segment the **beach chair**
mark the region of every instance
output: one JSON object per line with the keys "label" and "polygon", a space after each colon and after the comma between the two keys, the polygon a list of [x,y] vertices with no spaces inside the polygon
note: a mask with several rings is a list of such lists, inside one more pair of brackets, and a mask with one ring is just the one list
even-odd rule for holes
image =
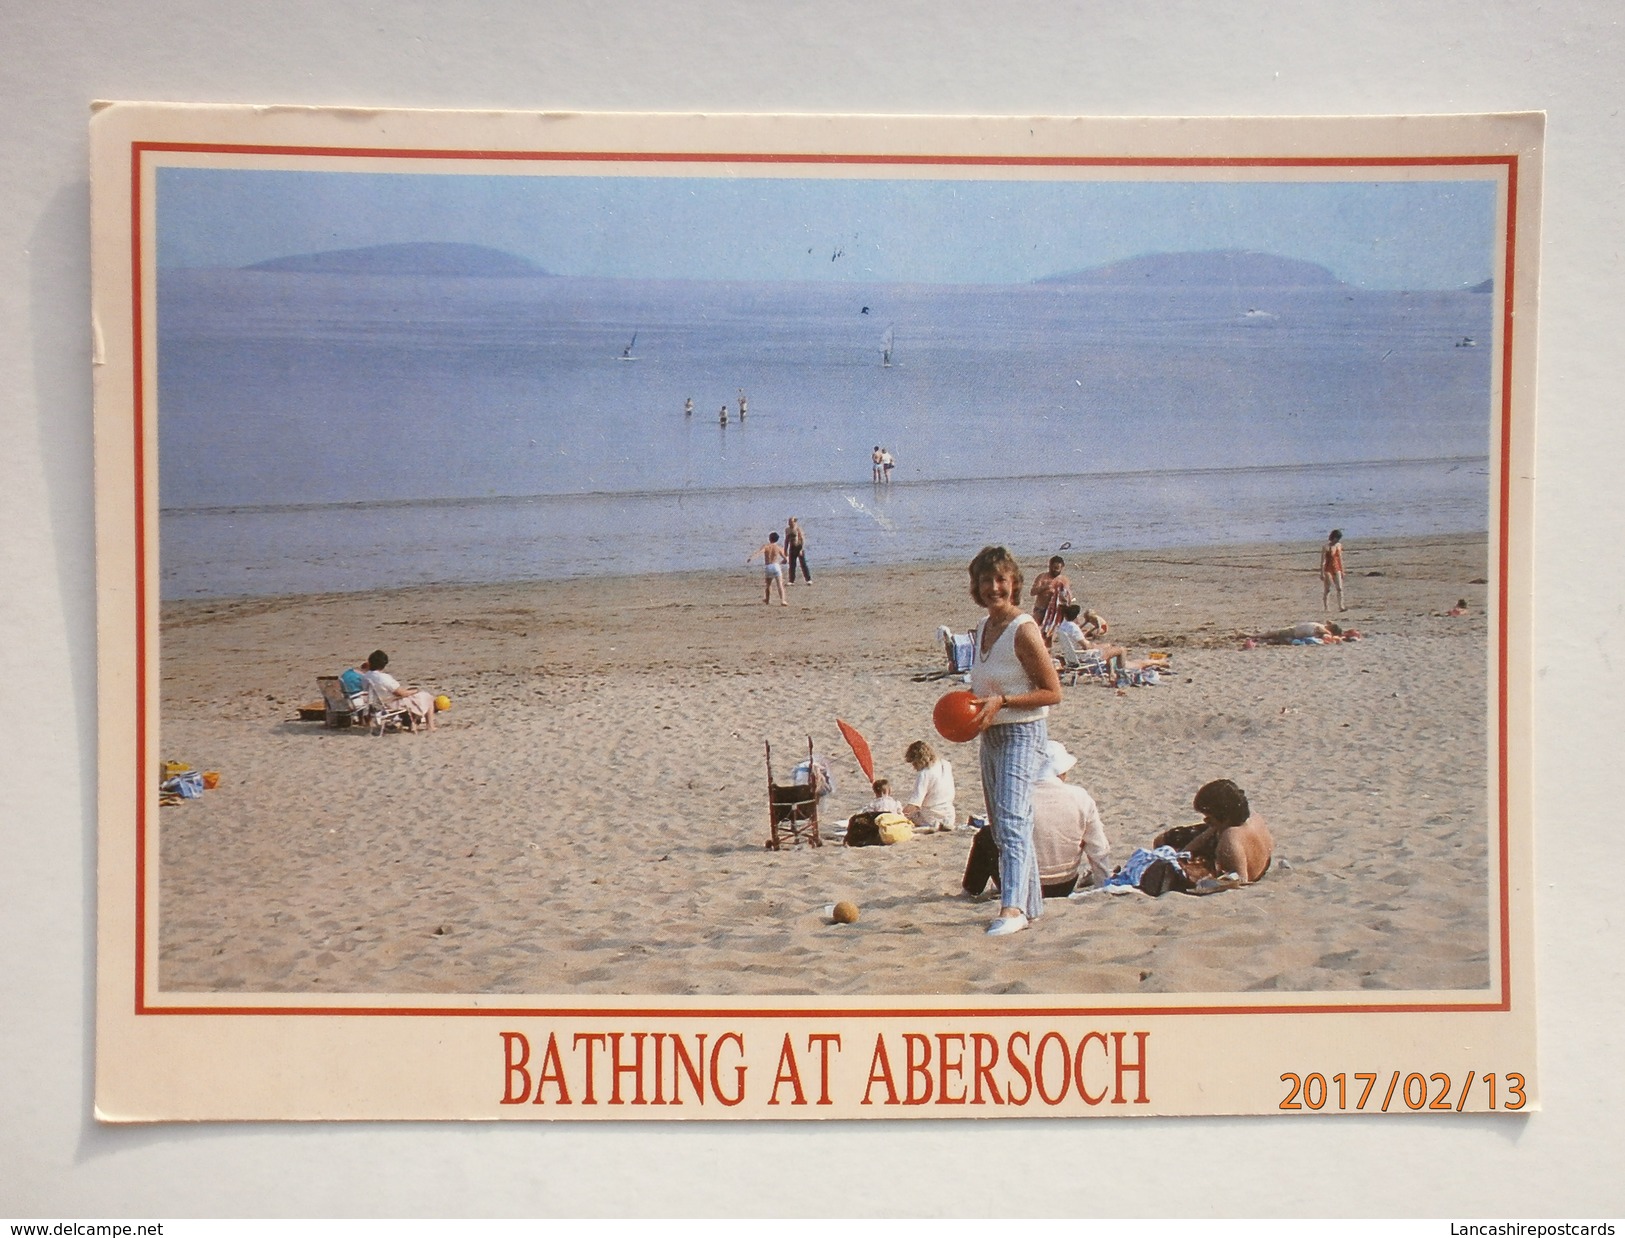
{"label": "beach chair", "polygon": [[948,674],[961,674],[969,671],[973,662],[974,644],[973,633],[956,634],[944,625],[938,628],[938,636],[943,644]]}
{"label": "beach chair", "polygon": [[1057,655],[1058,668],[1066,674],[1068,686],[1075,685],[1080,675],[1103,681],[1109,681],[1110,671],[1105,659],[1099,650],[1083,650],[1071,656]]}
{"label": "beach chair", "polygon": [[823,789],[810,735],[808,741],[809,782],[805,783],[776,784],[773,775],[770,743],[765,743],[770,824],[770,836],[765,847],[776,851],[803,841],[816,848],[822,845],[819,829],[819,793]]}
{"label": "beach chair", "polygon": [[398,731],[404,726],[408,729],[415,730],[415,722],[404,700],[381,692],[369,683],[368,690],[368,715],[374,735],[382,736],[386,730],[393,728]]}
{"label": "beach chair", "polygon": [[324,711],[324,726],[331,728],[343,728],[363,722],[370,708],[370,704],[365,693],[354,695],[345,694],[338,676],[318,676],[317,681],[322,695]]}

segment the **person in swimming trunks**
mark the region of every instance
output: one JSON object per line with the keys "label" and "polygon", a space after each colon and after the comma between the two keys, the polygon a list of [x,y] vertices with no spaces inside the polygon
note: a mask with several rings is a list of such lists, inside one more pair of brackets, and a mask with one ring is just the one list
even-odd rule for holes
{"label": "person in swimming trunks", "polygon": [[1330,533],[1322,552],[1320,572],[1323,589],[1323,612],[1329,612],[1329,600],[1334,588],[1337,595],[1339,613],[1348,610],[1344,602],[1344,573],[1342,553],[1342,530],[1334,529]]}
{"label": "person in swimming trunks", "polygon": [[881,483],[883,479],[883,454],[881,446],[875,445],[872,454],[872,482]]}
{"label": "person in swimming trunks", "polygon": [[769,534],[769,541],[746,559],[747,564],[760,557],[764,565],[764,604],[770,603],[773,590],[776,585],[781,605],[788,606],[783,577],[783,566],[786,560],[785,552],[779,544],[780,534],[775,531]]}
{"label": "person in swimming trunks", "polygon": [[1032,584],[1033,617],[1037,621],[1046,646],[1052,644],[1055,630],[1063,619],[1065,607],[1072,603],[1070,584],[1064,573],[1064,559],[1057,555],[1050,558],[1047,571],[1038,575]]}

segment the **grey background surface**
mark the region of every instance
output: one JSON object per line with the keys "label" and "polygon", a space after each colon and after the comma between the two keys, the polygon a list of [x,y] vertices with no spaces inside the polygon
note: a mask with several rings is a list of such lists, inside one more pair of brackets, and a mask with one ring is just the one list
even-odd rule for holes
{"label": "grey background surface", "polygon": [[[192,0],[52,6],[0,0],[0,418],[0,641],[5,668],[0,755],[0,1217],[913,1214],[972,1215],[1622,1215],[1618,1022],[1625,1009],[1615,871],[1594,839],[1612,838],[1625,652],[1611,646],[1625,619],[1620,570],[1619,417],[1621,90],[1625,37],[1610,3],[1305,3],[899,2],[612,4],[525,0],[292,0],[224,6]],[[95,720],[95,669],[86,122],[94,98],[523,109],[1154,115],[1430,113],[1546,109],[1549,113],[1540,348],[1535,666],[1542,1112],[1521,1118],[1354,1118],[651,1127],[543,1125],[98,1127],[91,1119]],[[1005,1175],[1026,1183],[1012,1205],[971,1185]],[[1177,1194],[1145,1189],[1160,1164],[1185,1163]],[[793,1151],[811,1166],[801,1173],[763,1170]]]}

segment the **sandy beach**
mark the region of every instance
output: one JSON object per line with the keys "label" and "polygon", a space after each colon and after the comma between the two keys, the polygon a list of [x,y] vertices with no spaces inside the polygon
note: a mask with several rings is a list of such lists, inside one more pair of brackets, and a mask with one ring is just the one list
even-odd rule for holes
{"label": "sandy beach", "polygon": [[[1341,646],[1243,648],[1236,634],[1321,616],[1316,544],[1067,555],[1075,590],[1135,653],[1166,649],[1176,671],[1159,685],[1123,691],[1081,681],[1050,714],[1050,732],[1082,759],[1073,776],[1097,798],[1119,863],[1161,827],[1195,820],[1189,801],[1203,781],[1233,777],[1273,827],[1277,861],[1260,885],[1219,895],[1052,900],[1030,933],[989,941],[981,930],[995,907],[956,898],[970,835],[962,830],[881,848],[766,850],[765,741],[782,780],[811,740],[836,771],[829,816],[845,817],[871,796],[834,720],[855,724],[900,792],[913,786],[903,749],[931,732],[930,708],[950,683],[916,678],[942,666],[936,626],[965,630],[977,620],[962,562],[824,569],[810,544],[815,583],[793,586],[788,607],[761,604],[760,568],[715,573],[164,604],[162,615],[162,754],[222,774],[218,790],[160,812],[159,987],[180,992],[786,995],[1197,993],[1473,989],[1489,984],[1486,541],[1482,535],[1351,542],[1346,622],[1367,638]],[[400,680],[452,696],[434,734],[373,734],[294,720],[318,695],[315,681],[382,647]],[[984,811],[974,745],[938,744],[957,774],[959,819]],[[835,926],[824,909],[842,898],[862,908],[859,924]],[[1460,597],[1469,614],[1443,614]]]}

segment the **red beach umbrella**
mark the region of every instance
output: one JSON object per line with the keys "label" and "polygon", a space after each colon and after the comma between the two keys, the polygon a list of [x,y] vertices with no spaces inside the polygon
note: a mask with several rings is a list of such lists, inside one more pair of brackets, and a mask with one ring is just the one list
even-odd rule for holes
{"label": "red beach umbrella", "polygon": [[857,729],[837,717],[837,725],[853,752],[867,779],[873,782],[874,778],[873,760],[869,744]]}

